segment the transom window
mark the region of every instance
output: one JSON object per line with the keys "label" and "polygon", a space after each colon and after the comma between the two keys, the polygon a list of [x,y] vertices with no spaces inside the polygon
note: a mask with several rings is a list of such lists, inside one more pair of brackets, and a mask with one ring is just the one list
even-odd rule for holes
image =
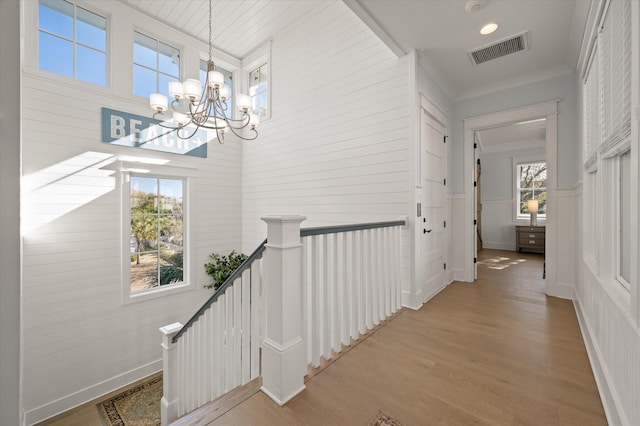
{"label": "transom window", "polygon": [[74,4],[68,1],[60,0],[39,0],[38,17],[38,63],[40,68],[49,71],[95,84],[106,85],[106,45],[106,18]]}
{"label": "transom window", "polygon": [[[228,118],[233,118],[233,92],[234,94],[233,85],[233,73],[216,65],[215,66],[215,70],[222,73],[224,76],[224,84],[229,87],[229,93],[232,95],[226,101],[227,109],[226,107],[225,113]],[[207,61],[200,60],[200,69],[199,76],[201,84],[204,85],[206,79],[207,69]]]}
{"label": "transom window", "polygon": [[547,167],[546,162],[529,162],[527,163],[520,163],[516,165],[516,211],[518,219],[528,219],[530,214],[528,204],[529,200],[538,200],[538,218],[542,219],[546,218],[546,198]]}
{"label": "transom window", "polygon": [[249,73],[249,94],[252,100],[252,107],[253,113],[257,115],[261,118],[269,116],[269,94],[268,71],[268,64],[265,63]]}
{"label": "transom window", "polygon": [[184,250],[185,244],[184,204],[185,180],[181,179],[147,176],[130,176],[130,278],[131,294],[158,287],[182,283],[185,276]]}
{"label": "transom window", "polygon": [[138,32],[135,32],[134,39],[134,94],[140,96],[148,98],[151,93],[160,93],[170,98],[168,88],[168,83],[172,81],[179,81],[180,75],[180,51],[176,48]]}

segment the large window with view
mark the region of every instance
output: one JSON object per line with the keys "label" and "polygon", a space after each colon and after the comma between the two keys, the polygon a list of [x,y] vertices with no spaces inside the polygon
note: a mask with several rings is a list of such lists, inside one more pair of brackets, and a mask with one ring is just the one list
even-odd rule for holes
{"label": "large window with view", "polygon": [[517,219],[530,219],[530,214],[528,204],[529,200],[538,200],[538,219],[546,219],[546,208],[547,194],[546,190],[547,174],[547,167],[546,162],[528,162],[526,163],[517,163],[515,172],[516,180],[515,184],[516,188],[516,211]]}
{"label": "large window with view", "polygon": [[151,93],[160,93],[172,99],[168,91],[168,83],[174,81],[179,81],[180,77],[180,51],[176,48],[141,33],[135,31],[134,38],[134,86],[133,90],[136,95],[148,98]]}
{"label": "large window with view", "polygon": [[38,60],[39,68],[52,72],[103,86],[106,85],[107,48],[106,23],[106,18],[94,13],[71,2],[62,0],[39,0],[38,7]]}
{"label": "large window with view", "polygon": [[135,293],[164,286],[168,286],[183,282],[185,276],[185,219],[185,180],[181,179],[147,176],[130,176],[130,293]]}

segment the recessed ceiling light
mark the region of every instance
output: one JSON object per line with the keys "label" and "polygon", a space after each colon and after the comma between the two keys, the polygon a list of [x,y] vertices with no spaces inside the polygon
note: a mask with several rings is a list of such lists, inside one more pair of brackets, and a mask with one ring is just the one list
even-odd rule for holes
{"label": "recessed ceiling light", "polygon": [[494,32],[499,28],[498,24],[494,23],[489,23],[481,28],[480,32],[482,35],[486,35],[490,34]]}

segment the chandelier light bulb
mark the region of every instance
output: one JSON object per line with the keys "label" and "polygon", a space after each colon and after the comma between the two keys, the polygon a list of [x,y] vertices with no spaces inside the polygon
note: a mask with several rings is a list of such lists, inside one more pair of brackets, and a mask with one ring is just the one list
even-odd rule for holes
{"label": "chandelier light bulb", "polygon": [[228,86],[224,85],[225,86],[220,87],[219,92],[219,96],[221,100],[222,101],[226,101],[226,99],[228,99],[230,94],[230,90]]}
{"label": "chandelier light bulb", "polygon": [[187,125],[190,121],[189,117],[185,114],[178,112],[173,112],[173,122],[180,128],[181,128]]}
{"label": "chandelier light bulb", "polygon": [[252,103],[250,96],[249,96],[245,94],[237,94],[236,97],[236,104],[238,108],[238,110],[242,113],[246,113],[250,110]]}
{"label": "chandelier light bulb", "polygon": [[253,130],[259,125],[260,121],[260,119],[258,115],[254,114],[250,114],[249,125],[252,130]]}
{"label": "chandelier light bulb", "polygon": [[155,93],[150,95],[150,104],[151,108],[156,110],[157,112],[161,113],[167,110],[168,108],[168,100],[166,96],[158,93]]}
{"label": "chandelier light bulb", "polygon": [[188,98],[192,103],[196,102],[200,99],[202,88],[200,81],[195,79],[187,79],[183,84],[184,96]]}
{"label": "chandelier light bulb", "polygon": [[175,81],[171,82],[169,82],[169,94],[177,101],[178,101],[183,98],[184,94],[183,87],[182,83]]}
{"label": "chandelier light bulb", "polygon": [[208,74],[208,82],[209,86],[216,88],[221,88],[224,84],[224,76],[221,72],[215,71],[209,71]]}

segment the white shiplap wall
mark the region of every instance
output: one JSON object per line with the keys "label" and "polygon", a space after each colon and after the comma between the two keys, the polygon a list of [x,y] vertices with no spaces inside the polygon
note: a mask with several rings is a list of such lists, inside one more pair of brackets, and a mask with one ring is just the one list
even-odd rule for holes
{"label": "white shiplap wall", "polygon": [[[210,143],[208,159],[183,156],[112,146],[100,142],[100,108],[104,107],[150,116],[146,100],[130,95],[130,87],[119,85],[127,79],[114,78],[112,87],[100,88],[37,70],[28,60],[23,72],[23,179],[22,204],[24,255],[23,282],[24,369],[22,393],[26,424],[31,424],[90,400],[161,369],[160,327],[178,321],[185,322],[212,293],[201,286],[210,281],[202,268],[210,253],[241,248],[241,212],[242,146],[229,139],[225,145]],[[114,161],[116,155],[140,156],[168,160],[169,167],[191,169],[191,244],[194,288],[190,291],[131,304],[122,305],[121,176]],[[119,35],[133,33],[133,22],[150,22],[114,2],[109,17],[120,24],[110,43],[114,50],[112,69],[126,72],[131,66],[129,56],[120,54]],[[177,43],[191,48],[183,58],[197,64],[198,44],[183,36]],[[152,29],[161,33],[161,25]],[[34,35],[28,27],[28,38]]]}
{"label": "white shiplap wall", "polygon": [[[244,143],[243,172],[243,249],[249,253],[266,236],[266,227],[259,217],[271,214],[300,214],[307,217],[303,227],[331,224],[395,219],[409,215],[413,204],[412,183],[412,145],[410,127],[410,65],[407,57],[397,59],[342,2],[315,2],[313,11],[304,19],[276,34],[272,44],[272,118],[261,125],[259,141]],[[405,229],[403,237],[403,269],[407,280],[410,259],[409,236]]]}

